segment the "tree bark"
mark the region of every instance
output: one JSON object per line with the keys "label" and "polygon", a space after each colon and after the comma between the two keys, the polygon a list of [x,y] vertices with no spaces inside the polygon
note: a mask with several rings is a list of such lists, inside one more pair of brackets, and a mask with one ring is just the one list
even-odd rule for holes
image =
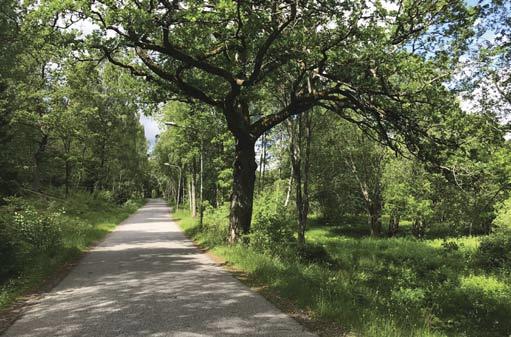
{"label": "tree bark", "polygon": [[[348,167],[350,167],[359,185],[361,194],[363,198],[368,217],[368,222],[370,229],[371,236],[374,237],[380,236],[382,232],[382,225],[381,216],[383,204],[381,189],[381,171],[383,156],[380,156],[371,163],[366,163],[366,166],[358,167],[351,153],[348,152],[347,158],[344,159]],[[373,170],[366,170],[368,165],[372,165]]]}
{"label": "tree bark", "polygon": [[191,181],[190,176],[189,174],[187,179],[188,185],[188,197],[189,209],[191,213],[192,211],[192,200],[191,185]]}
{"label": "tree bark", "polygon": [[48,142],[48,135],[44,134],[43,135],[41,139],[38,144],[38,148],[35,154],[34,155],[34,162],[35,164],[33,177],[32,182],[32,188],[35,192],[40,190],[40,185],[41,175],[40,177],[41,166],[46,149]]}
{"label": "tree bark", "polygon": [[70,177],[71,169],[71,164],[68,159],[66,159],[65,166],[65,197],[67,198],[69,194]]}
{"label": "tree bark", "polygon": [[292,186],[293,180],[292,182],[293,178],[292,171],[288,180],[286,196],[284,203],[284,207],[287,207],[289,203]]}
{"label": "tree bark", "polygon": [[196,180],[195,168],[194,168],[190,178],[190,205],[191,209],[192,217],[195,218],[197,214],[196,199],[196,184],[195,180]]}
{"label": "tree bark", "polygon": [[[296,197],[295,199],[298,219],[297,236],[297,242],[299,247],[305,246],[305,233],[307,226],[307,219],[309,211],[309,198],[308,191],[310,147],[311,137],[311,119],[307,112],[302,115],[299,115],[295,121],[289,121],[290,145],[289,149],[292,168],[292,175],[295,182],[295,187]],[[295,127],[294,123],[299,124]]]}
{"label": "tree bark", "polygon": [[394,211],[392,211],[390,216],[388,230],[388,235],[391,237],[395,236],[399,230],[400,217],[398,213]]}
{"label": "tree bark", "polygon": [[241,237],[249,232],[251,222],[253,203],[253,198],[257,166],[255,159],[255,142],[237,139],[235,149],[235,157],[233,171],[233,188],[231,196],[230,214],[229,237],[230,244],[238,241]]}
{"label": "tree bark", "polygon": [[[370,206],[371,212],[371,236],[380,236],[382,232],[382,222],[381,220],[383,204],[381,184],[381,178],[378,176],[377,180],[373,189],[373,193],[371,207]],[[378,175],[380,175],[380,170],[378,170]]]}
{"label": "tree bark", "polygon": [[259,163],[260,167],[259,174],[259,192],[261,192],[264,188],[264,182],[266,166],[266,135],[264,132],[261,138],[261,150]]}
{"label": "tree bark", "polygon": [[382,231],[381,212],[382,209],[380,199],[376,199],[369,209],[369,220],[371,231],[371,236],[376,237],[380,236]]}

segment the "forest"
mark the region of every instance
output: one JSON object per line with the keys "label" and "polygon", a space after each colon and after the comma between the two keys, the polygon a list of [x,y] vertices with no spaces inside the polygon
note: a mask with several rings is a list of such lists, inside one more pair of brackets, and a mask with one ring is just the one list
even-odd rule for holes
{"label": "forest", "polygon": [[[511,337],[511,151],[509,118],[511,111],[511,3],[497,0],[439,0],[295,1],[47,0],[33,1],[1,0],[0,13],[0,315],[80,255],[151,198],[164,198],[172,208],[171,216],[198,245],[221,258],[243,281],[321,336],[402,336]],[[145,137],[141,114],[157,120],[160,131],[153,145]]]}

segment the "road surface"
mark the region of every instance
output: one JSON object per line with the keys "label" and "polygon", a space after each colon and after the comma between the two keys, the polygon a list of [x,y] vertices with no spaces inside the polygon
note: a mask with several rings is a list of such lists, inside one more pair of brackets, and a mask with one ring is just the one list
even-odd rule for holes
{"label": "road surface", "polygon": [[120,225],[106,239],[83,258],[80,262],[54,289],[28,308],[24,315],[5,332],[4,337],[47,337],[68,336],[93,337],[140,336],[163,337],[249,336],[288,337],[314,337],[295,321],[235,279],[194,246],[169,217],[169,209],[162,200],[152,200]]}

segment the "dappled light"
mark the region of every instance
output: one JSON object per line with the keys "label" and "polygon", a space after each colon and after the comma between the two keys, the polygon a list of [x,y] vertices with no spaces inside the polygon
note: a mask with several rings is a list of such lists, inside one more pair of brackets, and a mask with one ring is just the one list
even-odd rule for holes
{"label": "dappled light", "polygon": [[8,337],[197,336],[446,337],[511,337],[511,0],[342,0],[304,1],[178,0],[42,0],[38,1],[0,0],[0,334],[5,330]]}
{"label": "dappled light", "polygon": [[62,282],[48,294],[28,307],[25,315],[7,331],[5,336],[30,337],[78,336],[90,337],[105,336],[294,336],[312,336],[296,323],[224,271],[192,244],[169,218],[169,209],[163,201],[151,201],[117,228],[107,239],[87,254]]}

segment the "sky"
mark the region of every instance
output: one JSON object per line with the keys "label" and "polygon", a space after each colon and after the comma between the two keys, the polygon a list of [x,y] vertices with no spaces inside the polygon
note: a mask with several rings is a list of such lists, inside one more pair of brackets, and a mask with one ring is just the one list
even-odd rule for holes
{"label": "sky", "polygon": [[160,134],[160,129],[157,121],[152,117],[141,114],[139,120],[142,125],[143,125],[144,129],[145,138],[148,140],[149,149],[147,150],[151,151],[154,147],[156,140],[156,135]]}

